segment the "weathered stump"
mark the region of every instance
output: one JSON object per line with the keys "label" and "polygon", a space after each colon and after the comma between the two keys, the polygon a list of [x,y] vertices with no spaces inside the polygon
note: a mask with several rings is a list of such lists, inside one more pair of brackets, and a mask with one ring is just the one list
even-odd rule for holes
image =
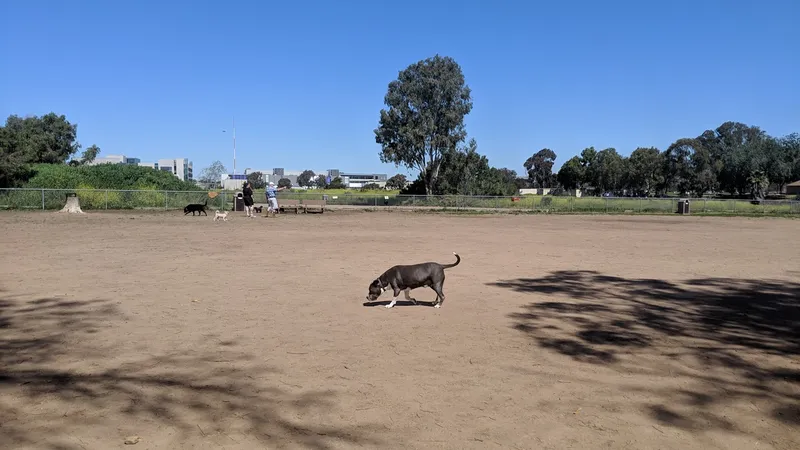
{"label": "weathered stump", "polygon": [[76,213],[85,214],[81,209],[78,198],[76,194],[72,193],[66,195],[66,205],[58,212],[67,213]]}

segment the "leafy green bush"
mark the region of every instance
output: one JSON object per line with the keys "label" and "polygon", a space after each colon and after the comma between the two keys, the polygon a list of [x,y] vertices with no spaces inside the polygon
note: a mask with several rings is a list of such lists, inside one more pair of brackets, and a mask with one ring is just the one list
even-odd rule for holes
{"label": "leafy green bush", "polygon": [[90,188],[99,189],[136,190],[143,189],[185,191],[200,191],[205,190],[192,182],[182,181],[169,172],[162,171],[147,167],[118,164],[103,164],[91,166],[71,166],[63,164],[39,164],[32,166],[34,174],[25,186],[31,188],[62,189]]}

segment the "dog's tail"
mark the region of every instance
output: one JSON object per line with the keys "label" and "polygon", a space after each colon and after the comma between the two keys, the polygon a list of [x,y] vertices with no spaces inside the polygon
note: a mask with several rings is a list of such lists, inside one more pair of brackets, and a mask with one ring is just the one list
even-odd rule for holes
{"label": "dog's tail", "polygon": [[461,259],[459,255],[455,252],[453,252],[457,259],[455,263],[451,264],[446,264],[442,267],[446,269],[451,268],[456,266],[460,263]]}

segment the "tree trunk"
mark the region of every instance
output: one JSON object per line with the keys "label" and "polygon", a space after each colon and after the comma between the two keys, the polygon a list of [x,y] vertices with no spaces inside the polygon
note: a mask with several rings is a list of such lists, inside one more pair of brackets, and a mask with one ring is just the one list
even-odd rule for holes
{"label": "tree trunk", "polygon": [[430,196],[434,195],[433,188],[434,184],[438,177],[439,167],[441,163],[432,164],[433,167],[428,168],[425,173],[424,178],[425,182],[426,196]]}
{"label": "tree trunk", "polygon": [[73,213],[77,213],[84,214],[80,207],[79,201],[77,196],[72,197],[68,197],[65,206],[59,212]]}

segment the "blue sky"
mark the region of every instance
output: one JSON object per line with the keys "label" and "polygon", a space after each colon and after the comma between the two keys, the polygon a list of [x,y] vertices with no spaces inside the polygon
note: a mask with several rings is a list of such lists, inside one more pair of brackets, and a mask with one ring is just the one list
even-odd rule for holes
{"label": "blue sky", "polygon": [[488,1],[288,1],[127,1],[0,1],[0,115],[56,112],[77,123],[80,143],[100,145],[103,154],[123,154],[148,160],[187,156],[194,162],[195,174],[217,158],[232,170],[232,136],[222,133],[236,116],[237,170],[281,167],[291,170],[337,168],[348,171],[407,172],[380,163],[373,135],[388,83],[407,65],[438,53],[458,60],[473,91],[474,109],[467,119],[467,130],[493,165],[523,172],[523,160],[545,146],[557,152],[556,167],[586,147],[615,147],[625,156],[638,146],[666,147],[677,138],[695,136],[730,119],[756,125],[777,136],[800,130],[800,0],[726,1],[711,0],[656,2],[632,1],[492,2]]}

